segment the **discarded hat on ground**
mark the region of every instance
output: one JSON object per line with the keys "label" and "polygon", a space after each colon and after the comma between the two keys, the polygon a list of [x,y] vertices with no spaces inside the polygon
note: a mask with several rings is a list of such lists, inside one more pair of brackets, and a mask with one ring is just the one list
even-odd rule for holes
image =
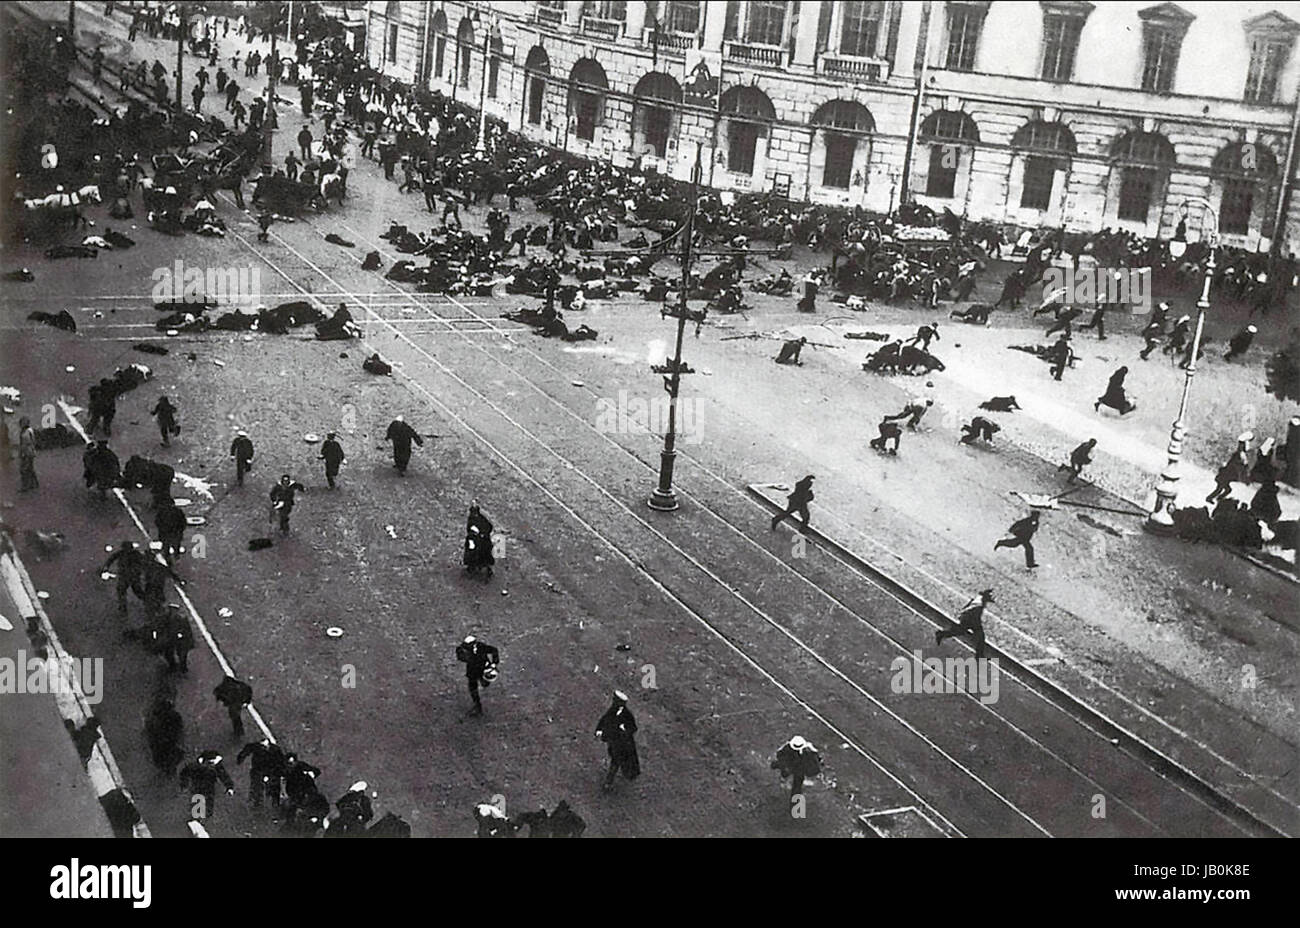
{"label": "discarded hat on ground", "polygon": [[626,703],[629,700],[626,694],[619,690],[614,690],[614,700]]}

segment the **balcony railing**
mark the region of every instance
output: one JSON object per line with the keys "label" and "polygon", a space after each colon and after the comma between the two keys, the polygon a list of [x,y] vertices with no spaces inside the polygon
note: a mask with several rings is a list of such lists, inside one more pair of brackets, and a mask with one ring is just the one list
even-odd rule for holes
{"label": "balcony railing", "polygon": [[541,25],[553,28],[557,27],[563,23],[565,16],[565,12],[563,8],[540,6],[536,8],[535,14],[536,22]]}
{"label": "balcony railing", "polygon": [[[697,46],[699,37],[694,33],[679,33],[660,30],[658,37],[658,48],[663,51],[682,53]],[[653,27],[644,30],[643,44],[648,47],[653,46],[655,40]]]}
{"label": "balcony railing", "polygon": [[857,81],[882,82],[888,79],[890,71],[890,63],[885,59],[870,58],[824,53],[818,57],[817,67],[818,73]]}
{"label": "balcony railing", "polygon": [[728,59],[746,64],[767,67],[782,67],[784,53],[782,48],[775,46],[750,44],[735,42],[726,42],[726,54]]}
{"label": "balcony railing", "polygon": [[615,40],[623,34],[625,23],[620,20],[604,19],[592,17],[582,17],[582,30],[583,34],[594,36],[609,40]]}

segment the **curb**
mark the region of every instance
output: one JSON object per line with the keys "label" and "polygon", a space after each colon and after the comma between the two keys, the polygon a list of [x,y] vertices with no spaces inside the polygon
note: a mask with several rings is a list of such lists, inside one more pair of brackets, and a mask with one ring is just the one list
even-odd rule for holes
{"label": "curb", "polygon": [[[0,541],[0,576],[17,607],[25,627],[32,618],[37,620],[40,631],[45,636],[50,657],[60,665],[63,685],[53,694],[61,717],[79,730],[94,716],[93,709],[87,701],[77,676],[68,672],[66,668],[71,658],[62,645],[37,595],[31,579],[8,538],[4,536]],[[85,770],[117,837],[149,838],[151,834],[147,824],[141,819],[102,730],[97,734],[90,756],[85,762]]]}
{"label": "curb", "polygon": [[[1037,670],[1032,664],[1013,655],[990,641],[987,645],[989,653],[1020,674],[1024,683],[1062,709],[1078,718],[1086,719],[1117,746],[1124,745],[1130,754],[1161,775],[1178,779],[1217,809],[1247,826],[1258,835],[1270,837],[1290,837],[1284,830],[1239,802],[1224,789],[1217,786],[1183,763],[1169,755],[1068,689]],[[810,526],[806,535],[821,542],[836,557],[860,573],[877,579],[907,603],[922,618],[942,628],[952,626],[952,620],[947,613],[919,592],[908,586],[845,546]],[[783,507],[770,496],[777,484],[753,483],[746,486],[748,493],[765,507],[779,513]],[[783,493],[775,492],[776,501]]]}

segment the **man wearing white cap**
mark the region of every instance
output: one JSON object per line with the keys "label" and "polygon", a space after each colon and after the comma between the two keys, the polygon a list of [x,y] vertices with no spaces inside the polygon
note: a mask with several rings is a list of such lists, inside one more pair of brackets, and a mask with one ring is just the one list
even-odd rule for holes
{"label": "man wearing white cap", "polygon": [[373,817],[374,813],[370,799],[367,795],[368,784],[364,781],[358,781],[335,803],[339,814],[338,818],[330,830],[332,834],[336,828],[338,834],[343,835],[363,833],[366,826]]}
{"label": "man wearing white cap", "polygon": [[782,779],[791,778],[791,799],[802,794],[805,779],[817,776],[821,771],[821,760],[819,754],[813,745],[801,736],[796,735],[780,748],[771,764],[771,768],[778,771]]}
{"label": "man wearing white cap", "polygon": [[595,735],[607,744],[610,763],[603,789],[608,790],[612,788],[617,773],[621,770],[628,780],[634,780],[640,773],[639,758],[635,742],[637,727],[634,717],[627,707],[628,697],[623,692],[615,690],[611,705],[598,722]]}

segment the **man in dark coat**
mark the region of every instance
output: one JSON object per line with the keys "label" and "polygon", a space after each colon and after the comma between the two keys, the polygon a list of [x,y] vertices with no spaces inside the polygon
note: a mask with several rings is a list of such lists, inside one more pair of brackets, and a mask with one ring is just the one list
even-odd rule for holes
{"label": "man in dark coat", "polygon": [[627,696],[620,691],[615,691],[611,705],[599,720],[595,733],[607,746],[610,764],[603,787],[606,791],[612,788],[616,775],[621,771],[628,780],[634,780],[640,773],[639,759],[635,742],[637,727],[634,717],[627,707]]}
{"label": "man in dark coat", "polygon": [[791,801],[798,795],[802,795],[805,780],[817,776],[821,771],[821,758],[815,747],[803,737],[796,735],[778,750],[771,764],[771,768],[778,771],[782,779],[789,777],[791,781]]}
{"label": "man in dark coat", "polygon": [[288,753],[285,758],[285,772],[284,781],[285,793],[292,807],[302,807],[312,795],[317,792],[316,780],[321,770],[303,761],[295,753]]}
{"label": "man in dark coat", "polygon": [[325,472],[328,484],[331,489],[335,488],[335,481],[339,473],[340,468],[345,459],[345,454],[336,437],[336,433],[331,431],[327,435],[320,452],[320,457],[325,463]]}
{"label": "man in dark coat", "polygon": [[1092,461],[1092,453],[1097,443],[1096,439],[1092,438],[1076,447],[1071,453],[1069,463],[1058,465],[1058,472],[1065,470],[1070,471],[1069,483],[1074,484],[1080,475],[1084,467]]}
{"label": "man in dark coat", "polygon": [[142,568],[144,556],[134,541],[122,540],[120,545],[110,556],[101,568],[101,572],[105,572],[115,565],[117,569],[116,588],[119,615],[127,615],[127,600],[126,596],[128,589],[132,589],[139,598],[144,599],[144,588],[142,584]]}
{"label": "man in dark coat", "polygon": [[299,482],[293,481],[289,475],[285,474],[270,492],[271,512],[279,514],[279,528],[282,533],[287,534],[289,530],[289,523],[290,515],[295,504],[295,494],[300,491],[305,492],[307,488]]}
{"label": "man in dark coat", "polygon": [[87,427],[87,433],[93,433],[98,426],[102,426],[105,435],[111,435],[111,426],[116,413],[116,403],[118,394],[112,380],[108,378],[102,378],[98,385],[92,385],[89,392],[90,396],[89,408],[90,418]]}
{"label": "man in dark coat", "polygon": [[169,565],[174,565],[175,559],[183,550],[184,531],[188,523],[183,512],[172,499],[168,498],[165,502],[158,506],[155,512],[155,524],[162,544],[163,554]]}
{"label": "man in dark coat", "polygon": [[1067,330],[1061,334],[1056,343],[1049,347],[1046,354],[1047,359],[1051,361],[1051,372],[1053,379],[1060,381],[1065,370],[1074,354],[1071,346],[1069,334]]}
{"label": "man in dark coat", "polygon": [[412,450],[411,441],[422,447],[423,441],[420,435],[404,421],[404,417],[400,415],[388,426],[385,438],[393,443],[394,466],[400,474],[405,474],[410,458]]}
{"label": "man in dark coat", "polygon": [[256,742],[250,742],[242,748],[236,757],[236,764],[242,764],[246,757],[251,757],[249,789],[250,803],[255,807],[260,807],[264,794],[278,809],[281,799],[281,783],[286,771],[286,757],[279,745],[267,739]]}
{"label": "man in dark coat", "polygon": [[1225,464],[1220,468],[1215,477],[1216,487],[1206,498],[1207,503],[1213,504],[1230,495],[1232,482],[1248,482],[1251,470],[1248,455],[1249,442],[1254,439],[1252,433],[1243,433],[1238,439],[1237,448]]}
{"label": "man in dark coat", "polygon": [[800,338],[786,341],[783,345],[778,355],[774,361],[779,364],[786,364],[801,365],[800,355],[802,347],[808,342],[805,336]]}
{"label": "man in dark coat", "polygon": [[1039,527],[1040,514],[1036,509],[1023,518],[1014,522],[1008,530],[1011,537],[1002,539],[995,543],[994,550],[1004,547],[1014,548],[1023,546],[1025,558],[1026,567],[1032,569],[1037,567],[1032,543],[1032,539]]}
{"label": "man in dark coat", "polygon": [[973,444],[975,440],[982,439],[987,442],[991,442],[995,434],[1002,429],[999,425],[981,416],[975,416],[970,423],[962,426],[962,437],[958,440],[964,444]]}
{"label": "man in dark coat", "polygon": [[200,753],[196,760],[192,761],[181,769],[179,776],[182,789],[190,789],[193,796],[202,796],[205,801],[200,818],[209,818],[215,809],[215,792],[218,781],[224,786],[228,795],[234,796],[234,783],[223,764],[221,755],[215,751],[208,750]]}
{"label": "man in dark coat", "polygon": [[147,553],[141,551],[141,580],[144,590],[143,600],[147,615],[155,621],[163,610],[166,599],[166,581],[170,578],[180,585],[185,584],[160,554],[162,550],[162,542],[151,542]]}
{"label": "man in dark coat", "polygon": [[188,654],[194,647],[193,633],[189,621],[178,605],[170,604],[162,616],[157,619],[149,632],[150,645],[153,651],[166,659],[169,670],[179,669],[183,673],[188,673]]}
{"label": "man in dark coat", "polygon": [[364,834],[365,828],[374,816],[373,808],[370,798],[367,794],[368,784],[364,781],[358,781],[352,785],[348,791],[335,804],[339,814],[326,836],[354,836]]}
{"label": "man in dark coat", "polygon": [[462,562],[470,573],[475,573],[480,570],[484,570],[487,577],[492,576],[492,568],[495,562],[493,554],[493,526],[475,502],[470,508],[467,521],[466,537]]}
{"label": "man in dark coat", "polygon": [[157,422],[164,446],[169,446],[171,436],[179,433],[180,429],[176,422],[177,409],[164,394],[149,414],[157,417]]}
{"label": "man in dark coat", "polygon": [[499,661],[499,652],[497,648],[479,640],[473,635],[466,637],[456,649],[456,658],[465,664],[469,690],[474,704],[472,714],[481,715],[483,710],[478,690],[480,686],[486,687],[496,678]]}
{"label": "man in dark coat", "polygon": [[1093,410],[1097,411],[1101,405],[1106,405],[1124,415],[1136,409],[1136,404],[1128,400],[1124,388],[1124,381],[1128,371],[1127,366],[1122,366],[1111,375],[1105,393],[1095,401]]}
{"label": "man in dark coat", "polygon": [[214,698],[225,707],[232,722],[233,734],[237,737],[243,736],[244,731],[242,716],[243,709],[251,703],[253,694],[252,687],[247,683],[227,675],[214,690]]}
{"label": "man in dark coat", "polygon": [[1233,335],[1229,341],[1229,350],[1224,356],[1224,361],[1230,361],[1246,352],[1252,343],[1254,338],[1258,331],[1255,325],[1248,325]]}
{"label": "man in dark coat", "polygon": [[145,722],[145,732],[151,758],[156,767],[169,776],[173,775],[182,757],[183,719],[177,711],[171,698],[159,697],[152,705]]}
{"label": "man in dark coat", "polygon": [[801,531],[808,528],[810,518],[808,505],[815,497],[811,487],[815,475],[807,475],[796,483],[794,489],[788,496],[787,508],[772,518],[770,529],[774,531],[779,523],[791,515],[798,514],[802,520]]}
{"label": "man in dark coat", "polygon": [[992,588],[980,592],[978,598],[969,602],[958,617],[958,624],[952,627],[935,631],[935,643],[938,647],[945,638],[968,634],[973,640],[976,658],[984,658],[986,650],[986,641],[982,621],[983,613],[986,605],[994,601]]}
{"label": "man in dark coat", "polygon": [[106,499],[108,489],[118,486],[121,479],[120,462],[116,454],[109,448],[106,440],[101,439],[86,453],[86,478],[88,486],[97,486],[100,499]]}
{"label": "man in dark coat", "polygon": [[240,429],[230,447],[230,455],[236,462],[237,485],[242,487],[244,480],[244,475],[251,470],[251,465],[255,455],[254,447],[246,431]]}

